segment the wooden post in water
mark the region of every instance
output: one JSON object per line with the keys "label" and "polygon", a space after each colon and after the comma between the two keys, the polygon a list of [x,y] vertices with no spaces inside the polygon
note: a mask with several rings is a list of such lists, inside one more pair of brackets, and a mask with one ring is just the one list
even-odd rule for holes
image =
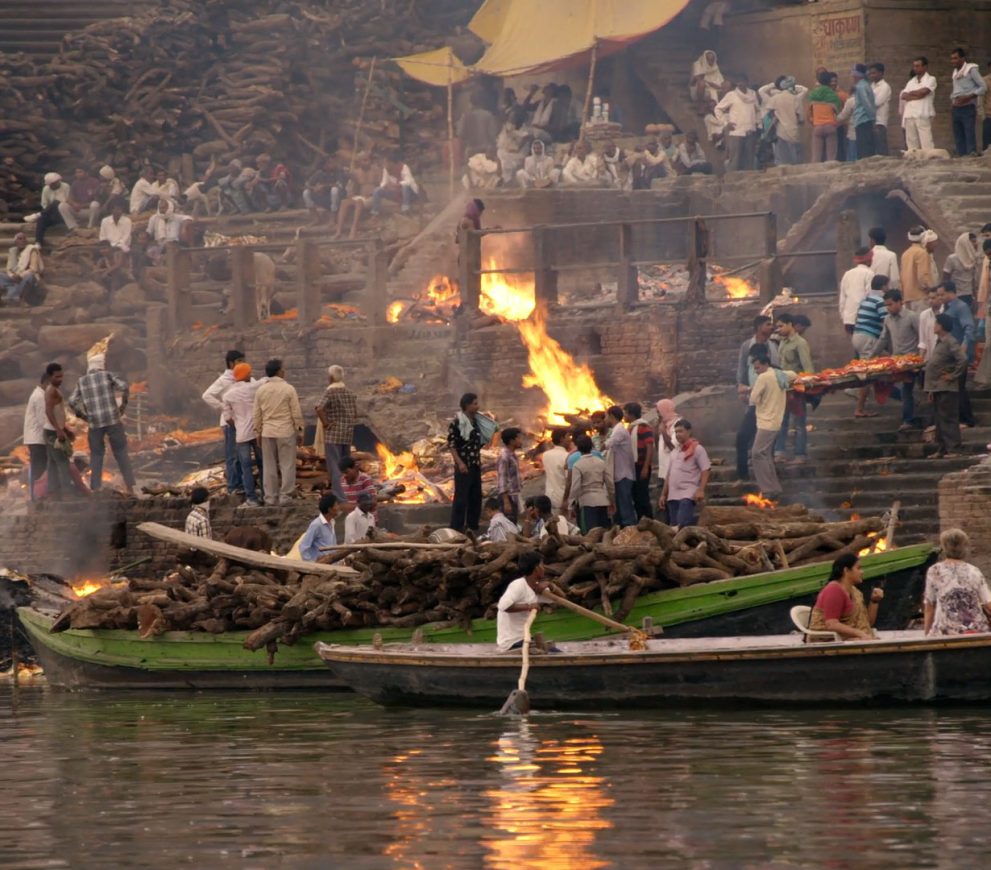
{"label": "wooden post in water", "polygon": [[315,323],[321,315],[321,301],[318,282],[320,267],[319,247],[314,240],[301,238],[296,241],[297,285],[297,296],[298,322],[304,328]]}
{"label": "wooden post in water", "polygon": [[374,326],[386,326],[387,290],[386,286],[388,262],[381,239],[376,238],[369,242],[366,249],[367,261],[366,281],[365,292],[363,296],[363,307],[368,323]]}
{"label": "wooden post in water", "polygon": [[253,254],[249,247],[236,246],[230,249],[232,277],[232,304],[235,328],[239,330],[245,329],[258,322]]}

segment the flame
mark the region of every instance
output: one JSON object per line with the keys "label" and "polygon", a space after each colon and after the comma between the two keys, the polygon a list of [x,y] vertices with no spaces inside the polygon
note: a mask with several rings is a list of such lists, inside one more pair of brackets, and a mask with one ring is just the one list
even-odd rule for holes
{"label": "flame", "polygon": [[85,579],[78,583],[70,585],[73,592],[77,598],[83,598],[93,594],[103,588],[107,585],[103,580]]}
{"label": "flame", "polygon": [[430,281],[427,286],[426,291],[427,298],[435,304],[445,304],[454,302],[455,304],[459,301],[460,291],[458,283],[445,275],[435,275]]}
{"label": "flame", "polygon": [[387,322],[391,324],[398,323],[406,307],[404,302],[400,300],[396,300],[388,305],[386,313]]}
{"label": "flame", "polygon": [[762,509],[775,509],[779,502],[765,498],[761,492],[760,494],[745,494],[742,499],[746,505],[758,507]]}
{"label": "flame", "polygon": [[[530,370],[523,378],[523,387],[539,387],[549,400],[542,413],[547,423],[553,425],[568,424],[558,411],[576,411],[609,407],[615,403],[599,389],[593,373],[586,364],[580,364],[554,339],[547,334],[543,313],[536,310],[533,276],[484,274],[481,283],[480,308],[484,312],[514,323],[527,350]],[[494,261],[490,261],[488,269],[496,268]]]}
{"label": "flame", "polygon": [[741,299],[758,295],[759,289],[744,279],[732,276],[717,275],[713,278],[715,283],[723,285],[729,298],[736,299]]}
{"label": "flame", "polygon": [[860,550],[857,557],[863,557],[879,553],[886,552],[889,548],[887,537],[879,536],[877,532],[869,532],[868,537],[873,539],[870,545]]}
{"label": "flame", "polygon": [[294,320],[298,319],[298,308],[291,308],[280,314],[270,314],[263,322],[267,323],[271,322],[286,321]]}
{"label": "flame", "polygon": [[415,455],[408,450],[395,455],[384,445],[380,443],[375,446],[380,464],[380,476],[384,480],[402,484],[406,487],[405,491],[395,496],[393,500],[399,503],[408,504],[419,504],[426,503],[428,499],[424,491],[429,482],[421,473]]}

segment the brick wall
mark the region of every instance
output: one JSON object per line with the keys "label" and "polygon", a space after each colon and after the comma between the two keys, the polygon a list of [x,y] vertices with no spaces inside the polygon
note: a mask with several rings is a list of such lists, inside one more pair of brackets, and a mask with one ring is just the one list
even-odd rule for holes
{"label": "brick wall", "polygon": [[939,514],[941,531],[959,527],[969,535],[972,547],[971,561],[987,576],[991,577],[991,464],[987,460],[966,470],[945,475],[939,483]]}

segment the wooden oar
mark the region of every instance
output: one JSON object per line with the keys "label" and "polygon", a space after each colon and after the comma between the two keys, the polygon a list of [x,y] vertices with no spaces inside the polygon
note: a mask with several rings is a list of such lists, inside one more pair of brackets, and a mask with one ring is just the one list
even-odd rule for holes
{"label": "wooden oar", "polygon": [[584,616],[616,631],[630,634],[630,649],[646,649],[647,635],[635,627],[623,624],[586,608],[550,591],[543,591],[542,595],[556,603],[576,613]]}
{"label": "wooden oar", "polygon": [[538,614],[539,610],[531,610],[524,626],[524,636],[521,650],[522,654],[522,665],[517,688],[511,692],[500,711],[500,715],[524,715],[530,712],[530,703],[528,694],[525,689],[529,666],[529,649],[531,637],[531,627]]}

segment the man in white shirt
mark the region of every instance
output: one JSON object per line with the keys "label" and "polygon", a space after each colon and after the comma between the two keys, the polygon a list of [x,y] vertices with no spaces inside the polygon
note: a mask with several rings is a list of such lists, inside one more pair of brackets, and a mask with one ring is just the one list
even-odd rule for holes
{"label": "man in white shirt", "polygon": [[888,156],[889,152],[887,127],[889,122],[892,96],[892,89],[884,78],[885,72],[885,66],[882,62],[869,65],[868,76],[874,94],[876,111],[875,126],[875,146],[877,155]]}
{"label": "man in white shirt", "polygon": [[245,361],[245,354],[239,350],[229,350],[225,357],[226,370],[204,391],[201,398],[209,407],[220,413],[219,425],[224,433],[225,461],[225,472],[228,494],[242,488],[242,483],[237,453],[236,427],[227,425],[227,420],[223,412],[223,401],[225,394],[235,383],[233,372],[234,366]]}
{"label": "man in white shirt", "polygon": [[251,378],[252,368],[247,362],[237,362],[231,371],[233,382],[222,394],[222,416],[225,433],[233,427],[235,438],[235,454],[240,480],[243,484],[246,506],[257,507],[262,504],[255,484],[254,473],[256,464],[260,474],[263,467],[260,447],[255,426],[253,413],[255,394],[264,381],[257,381]]}
{"label": "man in white shirt", "polygon": [[889,279],[889,289],[900,289],[900,274],[897,254],[886,248],[886,231],[881,227],[870,228],[868,235],[871,243],[871,260],[870,267],[875,275],[883,275]]}
{"label": "man in white shirt", "polygon": [[567,186],[589,186],[602,183],[600,176],[600,167],[598,156],[591,152],[585,140],[579,140],[575,145],[572,155],[566,163],[562,172],[562,183]]}
{"label": "man in white shirt", "polygon": [[130,218],[124,214],[124,205],[123,200],[118,198],[111,203],[111,214],[101,221],[99,235],[99,240],[108,241],[115,252],[129,253],[131,244],[132,223]]}
{"label": "man in white shirt", "polygon": [[366,540],[368,531],[376,527],[376,498],[373,492],[363,492],[358,495],[357,505],[348,515],[345,521],[345,544],[359,543]]}
{"label": "man in white shirt", "polygon": [[678,170],[684,174],[712,174],[712,165],[708,160],[698,140],[698,133],[694,130],[688,130],[685,134],[683,142],[678,146],[676,153],[676,163]]}
{"label": "man in white shirt", "polygon": [[802,163],[800,126],[804,124],[805,109],[804,102],[808,89],[796,83],[793,76],[780,76],[773,85],[762,88],[766,96],[761,106],[774,116],[776,137],[774,148],[775,161],[777,165],[796,165]]}
{"label": "man in white shirt", "polygon": [[503,513],[500,498],[490,497],[485,501],[483,508],[484,516],[489,521],[485,537],[489,542],[500,543],[505,542],[520,532],[520,528]]}
{"label": "man in white shirt", "polygon": [[735,88],[725,95],[715,108],[714,114],[719,121],[726,124],[725,140],[727,152],[726,171],[751,170],[755,168],[756,145],[758,120],[758,99],[756,93],[750,89],[747,75],[737,75]]}
{"label": "man in white shirt", "polygon": [[935,333],[935,317],[940,311],[942,307],[936,287],[927,287],[926,292],[926,308],[919,313],[919,353],[927,363],[938,339]]}
{"label": "man in white shirt", "polygon": [[839,295],[839,312],[845,329],[849,336],[853,334],[856,322],[858,309],[861,303],[871,290],[871,284],[875,274],[871,268],[871,250],[865,247],[861,247],[856,250],[854,257],[854,267],[846,272],[841,281]]}
{"label": "man in white shirt", "polygon": [[536,138],[531,144],[531,154],[524,159],[523,168],[517,171],[516,176],[519,185],[523,188],[538,188],[542,189],[556,185],[560,179],[560,170],[556,168],[554,158],[546,154],[544,142]]}
{"label": "man in white shirt", "polygon": [[510,583],[498,601],[497,624],[497,648],[499,652],[505,652],[522,647],[525,637],[526,626],[532,611],[539,611],[541,603],[552,603],[540,594],[547,590],[550,584],[544,581],[543,555],[535,551],[528,551],[519,556],[518,565],[521,576]]}
{"label": "man in white shirt", "polygon": [[913,75],[900,94],[900,102],[907,149],[930,149],[934,147],[932,133],[932,124],[935,113],[935,93],[937,81],[928,71],[928,61],[926,57],[917,57],[913,62]]}
{"label": "man in white shirt", "polygon": [[49,372],[47,368],[40,380],[40,385],[35,387],[26,405],[24,418],[22,442],[29,450],[29,473],[28,482],[29,498],[34,501],[34,484],[45,474],[47,467],[47,455],[44,432],[46,418],[45,403],[45,391],[49,378]]}
{"label": "man in white shirt", "polygon": [[137,214],[144,211],[151,211],[157,207],[158,191],[155,185],[155,172],[151,166],[146,166],[141,170],[141,174],[131,190],[129,209],[131,214]]}
{"label": "man in white shirt", "polygon": [[566,465],[571,445],[571,433],[566,429],[559,428],[552,430],[551,436],[552,446],[542,454],[541,458],[545,476],[545,494],[550,500],[553,512],[559,513],[564,510],[564,495],[567,471]]}
{"label": "man in white shirt", "polygon": [[44,175],[44,186],[41,191],[40,200],[41,211],[38,215],[35,227],[36,244],[42,245],[48,228],[57,225],[62,219],[61,206],[69,200],[70,185],[62,180],[61,174],[55,172],[49,172]]}
{"label": "man in white shirt", "polygon": [[376,215],[380,214],[382,198],[386,198],[401,203],[400,211],[404,214],[409,212],[413,202],[419,195],[419,187],[408,165],[396,156],[387,161],[384,167],[380,184],[372,194],[371,214]]}

